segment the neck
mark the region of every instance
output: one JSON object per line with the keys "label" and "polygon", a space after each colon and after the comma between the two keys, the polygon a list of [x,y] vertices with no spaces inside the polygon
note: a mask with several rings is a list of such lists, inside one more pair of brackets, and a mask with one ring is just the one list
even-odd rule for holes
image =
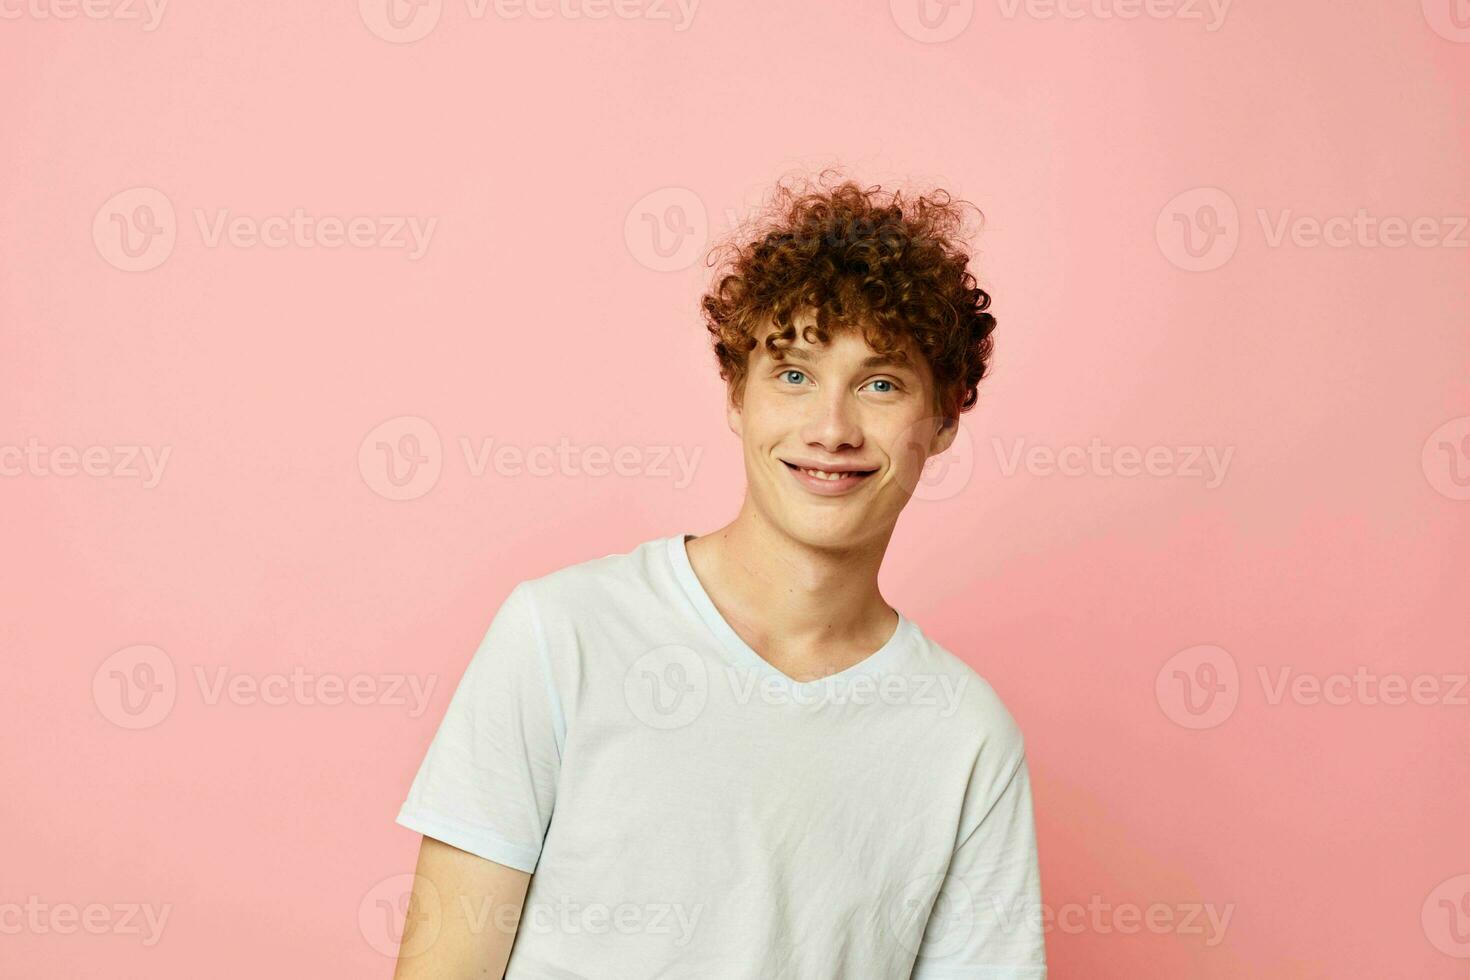
{"label": "neck", "polygon": [[876,578],[893,528],[879,537],[848,548],[834,549],[814,546],[792,538],[762,516],[747,500],[737,517],[726,526],[688,543],[690,562],[718,609],[740,636],[767,660],[806,672],[843,669],[877,650],[891,635],[899,619],[880,594]]}

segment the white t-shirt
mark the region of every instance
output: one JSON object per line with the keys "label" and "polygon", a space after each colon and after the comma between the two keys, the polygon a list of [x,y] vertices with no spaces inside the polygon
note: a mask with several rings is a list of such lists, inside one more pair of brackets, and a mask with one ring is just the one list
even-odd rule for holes
{"label": "white t-shirt", "polygon": [[[723,619],[693,572],[681,534],[520,583],[507,597],[465,672],[397,819],[404,826],[501,864],[534,873],[506,975],[509,980],[764,980],[1043,979],[1045,971],[1032,803],[1021,733],[989,684],[903,616],[889,642],[857,665],[815,682],[796,683],[758,655]],[[485,923],[489,909],[453,910]]]}

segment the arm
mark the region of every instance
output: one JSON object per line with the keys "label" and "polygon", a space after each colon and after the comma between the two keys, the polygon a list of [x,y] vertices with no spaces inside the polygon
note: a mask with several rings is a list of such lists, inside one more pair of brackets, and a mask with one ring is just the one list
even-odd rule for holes
{"label": "arm", "polygon": [[[934,906],[911,978],[917,980],[1044,980],[1047,976],[1038,859],[1029,774],[1017,732],[1014,736],[1018,759],[1009,775],[1002,775],[999,794],[977,793],[982,814],[977,824],[965,834],[956,850]],[[990,780],[976,780],[976,785],[993,785]]]}
{"label": "arm", "polygon": [[545,645],[526,584],[521,584],[503,602],[458,685],[397,818],[398,823],[423,835],[404,939],[400,946],[397,980],[498,980],[503,976],[555,802],[562,728]]}
{"label": "arm", "polygon": [[514,941],[531,874],[493,862],[426,836],[422,842],[394,980],[501,980]]}

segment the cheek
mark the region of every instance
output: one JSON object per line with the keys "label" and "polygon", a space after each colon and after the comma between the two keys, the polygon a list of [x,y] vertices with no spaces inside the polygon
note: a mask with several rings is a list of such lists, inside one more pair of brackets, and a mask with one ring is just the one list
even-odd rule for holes
{"label": "cheek", "polygon": [[767,399],[747,394],[740,422],[744,439],[749,443],[760,444],[771,442],[779,438],[783,431],[782,418]]}

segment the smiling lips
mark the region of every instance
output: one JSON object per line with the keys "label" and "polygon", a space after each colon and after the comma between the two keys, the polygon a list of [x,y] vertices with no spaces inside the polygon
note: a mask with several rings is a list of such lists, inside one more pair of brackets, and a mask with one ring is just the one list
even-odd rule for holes
{"label": "smiling lips", "polygon": [[788,470],[804,488],[819,495],[834,496],[846,493],[862,484],[864,480],[877,472],[876,468],[866,469],[843,464],[830,464],[821,467],[782,460]]}

